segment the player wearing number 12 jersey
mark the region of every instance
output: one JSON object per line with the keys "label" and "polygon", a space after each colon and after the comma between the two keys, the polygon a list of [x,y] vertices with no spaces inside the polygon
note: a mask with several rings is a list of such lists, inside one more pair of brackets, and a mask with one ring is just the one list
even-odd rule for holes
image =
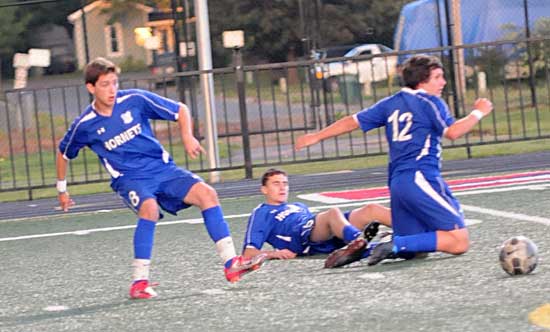
{"label": "player wearing number 12 jersey", "polygon": [[386,258],[422,252],[442,251],[453,254],[461,254],[467,251],[469,246],[468,232],[464,224],[464,216],[459,204],[442,178],[440,172],[441,138],[445,137],[453,140],[469,132],[483,117],[492,111],[491,101],[483,98],[476,100],[473,111],[467,116],[457,121],[452,117],[446,104],[440,97],[446,83],[442,65],[437,57],[422,55],[418,55],[409,59],[403,66],[403,77],[406,87],[397,93],[356,114],[348,116],[315,133],[307,134],[297,138],[296,145],[297,150],[316,143],[322,140],[361,128],[365,132],[374,128],[385,127],[387,140],[389,145],[389,163],[388,167],[391,202],[392,225],[394,233],[392,240],[373,249],[368,264],[373,265]]}
{"label": "player wearing number 12 jersey", "polygon": [[65,179],[68,160],[77,157],[79,150],[86,146],[95,152],[111,177],[111,186],[138,215],[134,238],[133,282],[130,289],[130,298],[146,299],[157,295],[149,282],[149,271],[156,223],[162,216],[160,208],[173,214],[192,205],[197,206],[201,211],[207,231],[216,246],[216,250],[225,264],[224,270],[227,281],[237,282],[243,274],[259,267],[265,259],[264,255],[248,258],[236,255],[234,245],[220,206],[215,190],[196,175],[176,166],[169,154],[156,139],[149,123],[150,118],[177,122],[186,152],[193,159],[205,151],[192,134],[189,111],[187,106],[143,90],[118,90],[118,77],[115,65],[106,59],[97,58],[85,67],[86,87],[95,99],[72,124],[60,143],[56,162],[58,199],[63,210],[67,211],[73,203],[69,196]]}

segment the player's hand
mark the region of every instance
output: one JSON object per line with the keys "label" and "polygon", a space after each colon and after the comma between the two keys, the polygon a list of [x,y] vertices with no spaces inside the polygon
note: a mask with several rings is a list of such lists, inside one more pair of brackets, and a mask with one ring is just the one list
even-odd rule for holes
{"label": "player's hand", "polygon": [[69,192],[58,193],[58,202],[59,200],[61,210],[65,212],[68,212],[69,208],[75,204],[73,200],[70,197],[68,193]]}
{"label": "player's hand", "polygon": [[491,101],[489,99],[485,98],[480,98],[476,100],[474,104],[474,108],[480,110],[483,114],[485,116],[489,114],[493,110],[493,106]]}
{"label": "player's hand", "polygon": [[195,137],[193,136],[189,136],[184,139],[184,146],[187,153],[190,157],[192,159],[194,159],[198,157],[201,153],[206,153],[206,152]]}
{"label": "player's hand", "polygon": [[276,250],[269,253],[271,254],[268,255],[270,259],[292,259],[296,257],[298,255],[297,254],[287,249],[283,249],[281,250]]}
{"label": "player's hand", "polygon": [[313,134],[307,134],[300,136],[296,139],[295,146],[295,150],[298,151],[308,146],[315,144],[319,142],[319,140],[317,137],[317,135],[312,133]]}

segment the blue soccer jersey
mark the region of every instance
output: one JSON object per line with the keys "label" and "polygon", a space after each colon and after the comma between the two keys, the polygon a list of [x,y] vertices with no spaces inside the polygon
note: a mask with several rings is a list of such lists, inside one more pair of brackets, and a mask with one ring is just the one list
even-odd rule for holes
{"label": "blue soccer jersey", "polygon": [[430,172],[439,172],[441,148],[441,138],[445,129],[456,121],[450,113],[447,105],[441,98],[428,94],[422,90],[414,90],[404,87],[401,91],[354,115],[361,128],[365,132],[374,128],[385,126],[386,130],[386,137],[389,144],[389,179],[398,171],[421,169]]}
{"label": "blue soccer jersey", "polygon": [[247,247],[253,247],[260,250],[265,242],[268,243],[276,249],[288,249],[298,254],[303,254],[304,246],[301,232],[305,225],[309,223],[313,226],[314,215],[309,210],[307,206],[301,203],[285,203],[278,205],[272,205],[264,203],[255,208],[249,219],[244,241],[244,246],[243,251]]}
{"label": "blue soccer jersey", "polygon": [[101,162],[114,180],[124,175],[133,176],[148,175],[160,172],[165,166],[174,164],[170,156],[155,137],[148,119],[161,119],[174,121],[178,119],[179,104],[173,101],[144,90],[131,89],[129,90],[119,90],[113,108],[111,116],[107,117],[101,115],[94,110],[93,105],[89,105],[81,115],[75,119],[59,146],[60,151],[65,159],[71,159],[76,158],[80,149],[87,146],[97,154]]}
{"label": "blue soccer jersey", "polygon": [[404,88],[399,93],[382,100],[371,107],[354,115],[362,130],[366,131],[377,127],[385,126],[390,155],[389,174],[389,182],[391,198],[392,227],[396,236],[404,236],[440,230],[451,230],[464,227],[463,214],[459,204],[440,175],[441,139],[446,128],[455,122],[446,104],[441,98],[428,94],[423,91]]}
{"label": "blue soccer jersey", "polygon": [[271,205],[263,203],[254,210],[249,219],[244,241],[243,250],[250,247],[260,250],[266,242],[274,248],[279,250],[286,249],[290,250],[300,256],[307,255],[322,254],[326,254],[344,246],[344,242],[336,237],[320,242],[311,242],[310,236],[315,224],[315,216],[309,210],[307,206],[301,203],[285,203],[278,205]]}

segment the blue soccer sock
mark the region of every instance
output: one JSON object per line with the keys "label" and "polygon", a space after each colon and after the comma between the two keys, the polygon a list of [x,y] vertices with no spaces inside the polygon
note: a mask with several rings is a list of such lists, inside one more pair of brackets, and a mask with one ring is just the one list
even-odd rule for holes
{"label": "blue soccer sock", "polygon": [[134,258],[139,259],[150,259],[152,254],[152,249],[153,245],[156,222],[146,219],[140,218],[137,223],[134,235]]}
{"label": "blue soccer sock", "polygon": [[216,206],[209,208],[202,211],[202,214],[204,221],[205,226],[209,235],[214,242],[216,242],[221,239],[230,236],[230,233],[228,225],[223,216],[222,210],[220,206]]}
{"label": "blue soccer sock", "polygon": [[220,206],[215,206],[204,210],[203,209],[202,214],[205,226],[209,235],[216,245],[216,250],[218,254],[222,259],[225,264],[231,266],[232,260],[236,255],[233,241],[230,235],[229,227],[223,216],[222,210]]}
{"label": "blue soccer sock", "polygon": [[352,241],[358,237],[361,233],[361,231],[352,225],[350,223],[343,228],[343,238],[344,242],[348,243]]}
{"label": "blue soccer sock", "polygon": [[394,246],[393,250],[395,253],[404,252],[435,252],[437,247],[437,239],[436,232],[427,232],[413,235],[401,236],[394,236],[393,238]]}

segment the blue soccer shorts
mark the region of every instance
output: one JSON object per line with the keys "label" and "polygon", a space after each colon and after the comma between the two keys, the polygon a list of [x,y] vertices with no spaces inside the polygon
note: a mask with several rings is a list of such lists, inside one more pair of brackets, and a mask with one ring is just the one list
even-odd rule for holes
{"label": "blue soccer shorts", "polygon": [[316,219],[316,215],[315,218],[309,220],[305,220],[296,225],[294,229],[295,237],[299,238],[301,245],[301,255],[327,254],[332,252],[337,249],[341,248],[346,245],[340,238],[334,237],[326,241],[314,242],[310,240],[311,233],[315,225]]}
{"label": "blue soccer shorts", "polygon": [[154,198],[163,210],[169,213],[176,215],[178,211],[190,207],[182,201],[187,195],[193,185],[203,181],[200,177],[189,171],[180,168],[174,165],[168,165],[157,173],[138,176],[122,176],[112,183],[112,187],[123,199],[126,204],[135,212],[139,211],[142,203],[147,199]]}
{"label": "blue soccer shorts", "polygon": [[416,234],[426,232],[433,232],[439,230],[447,231],[465,227],[464,222],[464,216],[459,203],[453,196],[449,188],[439,174],[429,175],[420,171],[407,171],[392,177],[390,184],[392,227],[395,235],[403,236]]}

